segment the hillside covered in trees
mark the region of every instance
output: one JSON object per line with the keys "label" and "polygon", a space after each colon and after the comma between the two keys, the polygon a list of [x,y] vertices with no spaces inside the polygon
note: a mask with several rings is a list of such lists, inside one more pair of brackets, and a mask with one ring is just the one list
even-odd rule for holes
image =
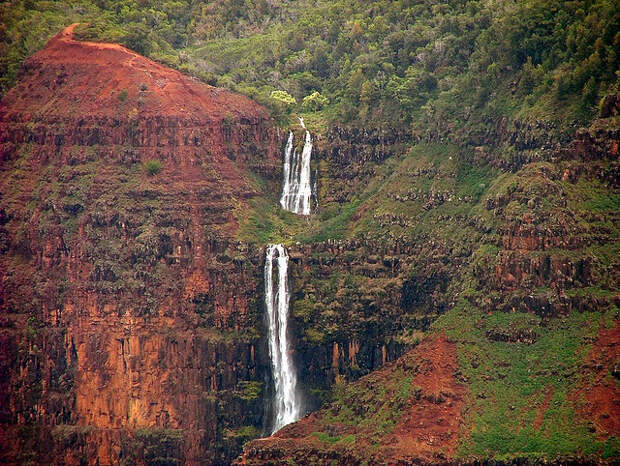
{"label": "hillside covered in trees", "polygon": [[151,2],[146,0],[93,2],[67,1],[13,1],[2,4],[2,84],[4,91],[14,82],[22,60],[38,49],[65,24],[73,22],[89,23],[78,31],[78,38],[119,43],[165,64],[194,75],[210,84],[227,87],[269,104],[271,92],[284,89],[299,102],[316,91],[328,99],[323,111],[325,121],[430,130],[438,126],[454,130],[483,131],[486,119],[501,115],[585,122],[595,114],[601,98],[618,90],[620,16],[617,1],[607,0],[557,2],[549,0],[502,2],[489,0],[471,1],[330,1],[306,2],[277,0],[189,1]]}

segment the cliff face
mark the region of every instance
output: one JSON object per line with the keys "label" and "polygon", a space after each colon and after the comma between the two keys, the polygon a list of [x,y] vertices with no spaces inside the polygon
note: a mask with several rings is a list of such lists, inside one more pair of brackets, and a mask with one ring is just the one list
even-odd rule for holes
{"label": "cliff face", "polygon": [[[375,370],[402,355],[446,308],[450,297],[445,291],[450,280],[449,273],[463,261],[454,256],[448,266],[441,263],[447,257],[432,245],[403,242],[383,243],[369,239],[355,239],[324,242],[291,247],[289,251],[292,262],[291,275],[295,300],[292,304],[296,339],[294,347],[299,361],[299,371],[310,406],[316,407],[332,387],[333,383],[356,379]],[[425,255],[434,257],[423,263],[415,258]],[[414,265],[418,267],[418,275],[411,276]]]}
{"label": "cliff face", "polygon": [[[295,271],[297,298],[293,309],[300,327],[298,347],[308,367],[330,367],[334,382],[328,402],[320,410],[268,438],[249,442],[238,464],[271,464],[288,460],[304,464],[459,464],[493,457],[500,464],[517,464],[533,457],[580,462],[612,461],[618,454],[617,407],[609,402],[618,397],[615,343],[618,338],[618,184],[618,146],[620,134],[612,114],[574,132],[572,140],[537,134],[549,129],[545,124],[497,123],[501,136],[495,146],[485,148],[420,140],[409,146],[393,139],[388,157],[379,156],[377,139],[369,133],[339,131],[319,141],[320,197],[323,209],[338,219],[317,235],[333,234],[345,239],[300,248]],[[380,353],[388,364],[353,383],[343,383],[376,368]],[[306,380],[321,385],[311,371]],[[508,145],[513,154],[503,158]]]}
{"label": "cliff face", "polygon": [[[605,107],[611,114],[567,139],[546,122],[490,122],[486,134],[447,136],[439,130],[424,135],[336,128],[315,137],[320,210],[309,219],[278,211],[266,233],[269,208],[276,209],[283,135],[273,128],[265,110],[244,97],[197,82],[116,45],[76,42],[69,27],[25,63],[19,82],[0,102],[0,423],[1,461],[77,464],[230,463],[246,440],[260,436],[270,385],[270,368],[263,339],[263,239],[303,237],[304,242],[289,246],[295,357],[309,408],[333,400],[320,411],[266,440],[251,442],[241,461],[262,464],[293,458],[300,462],[445,462],[518,453],[555,456],[588,448],[594,454],[614,449],[617,390],[606,374],[617,377],[614,358],[599,356],[617,341],[618,285],[618,133],[613,103]],[[584,398],[576,387],[589,387],[584,371],[601,385]],[[572,443],[547,442],[568,437]],[[502,436],[511,431],[512,445]]]}
{"label": "cliff face", "polygon": [[279,167],[279,139],[265,110],[247,98],[200,83],[116,45],[76,42],[70,26],[49,42],[43,50],[27,60],[17,86],[7,93],[0,104],[1,202],[0,212],[1,404],[0,420],[2,427],[3,463],[30,461],[101,464],[147,462],[159,456],[181,459],[189,463],[228,462],[245,438],[256,436],[261,430],[265,356],[259,344],[262,253],[234,240],[239,215],[251,199],[262,194],[256,177],[274,178]]}

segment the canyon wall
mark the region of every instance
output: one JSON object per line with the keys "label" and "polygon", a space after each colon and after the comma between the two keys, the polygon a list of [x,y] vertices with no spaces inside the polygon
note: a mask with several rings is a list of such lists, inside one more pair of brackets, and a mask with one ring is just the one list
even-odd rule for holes
{"label": "canyon wall", "polygon": [[[173,462],[226,464],[239,453],[243,441],[261,435],[271,386],[263,317],[263,245],[238,241],[236,232],[248,206],[256,199],[273,197],[280,182],[283,135],[274,128],[264,109],[244,97],[200,83],[116,45],[74,41],[70,26],[24,64],[18,85],[5,95],[0,106],[0,156],[3,176],[0,216],[2,333],[1,416],[4,463],[31,461],[73,464],[150,463],[160,456]],[[435,301],[431,309],[412,314],[406,286],[412,248],[398,243],[382,246],[375,242],[325,242],[291,247],[295,352],[308,409],[318,407],[336,380],[357,378],[398,357],[413,340],[401,335],[404,324],[424,330],[444,304]],[[365,284],[357,290],[350,278],[359,277]],[[342,162],[363,165],[354,154]],[[340,295],[333,288],[345,283]]]}
{"label": "canyon wall", "polygon": [[261,332],[262,251],[234,240],[238,215],[252,198],[263,194],[254,180],[279,176],[279,137],[264,109],[245,97],[200,83],[116,45],[75,42],[70,27],[50,41],[46,48],[26,61],[18,85],[5,95],[0,106],[1,199],[0,224],[1,262],[0,271],[1,343],[0,380],[2,463],[127,464],[153,461],[160,456],[189,464],[228,463],[245,439],[260,435],[263,422],[263,394],[268,361],[259,340]]}
{"label": "canyon wall", "polygon": [[[2,463],[117,464],[185,463],[190,464],[229,464],[245,442],[263,434],[265,407],[272,391],[263,317],[263,243],[240,233],[256,201],[276,203],[286,134],[275,129],[265,110],[247,98],[200,83],[116,45],[73,41],[70,27],[26,61],[17,85],[0,102],[0,435]],[[391,406],[424,418],[423,427],[405,419],[394,436],[380,436],[383,447],[393,440],[404,448],[406,460],[444,461],[454,450],[468,393],[456,354],[458,344],[442,336],[413,349],[438,318],[466,303],[481,312],[525,313],[541,319],[540,327],[576,311],[606,311],[619,303],[611,290],[620,280],[612,247],[618,216],[610,217],[608,193],[618,185],[618,131],[601,121],[578,131],[570,141],[547,123],[492,121],[486,134],[470,135],[456,144],[439,131],[426,134],[335,128],[315,137],[321,229],[314,239],[289,245],[294,355],[308,410],[343,392],[343,382],[356,380],[387,364],[387,369],[356,384],[346,402],[362,402],[359,413]],[[283,447],[277,439],[250,443],[244,460],[258,464],[279,460],[285,453],[301,460],[357,462],[349,447],[334,453],[322,442],[306,441],[327,429],[331,439],[359,434],[348,427],[336,432],[322,417],[340,410],[332,406],[282,433]],[[538,326],[515,329],[492,327],[484,335],[490,342],[533,343],[542,331]],[[447,440],[444,452],[439,441],[422,451],[402,443],[410,431],[421,437],[426,426]],[[410,375],[416,379],[409,398],[398,398],[400,382]],[[385,397],[373,401],[370,394],[387,379]]]}
{"label": "canyon wall", "polygon": [[[365,137],[345,143],[349,154],[342,161],[330,151],[324,152],[323,205],[359,199],[378,177],[382,183],[346,221],[349,239],[301,248],[296,260],[301,267],[296,314],[304,321],[300,349],[312,365],[331,366],[335,374],[329,402],[313,413],[268,438],[250,441],[235,464],[260,465],[291,461],[301,464],[485,464],[536,464],[541,463],[610,464],[617,458],[619,429],[610,421],[620,414],[611,401],[618,398],[617,349],[620,270],[617,259],[619,146],[620,136],[613,120],[602,118],[576,131],[571,142],[558,142],[544,157],[529,161],[525,153],[516,165],[505,165],[501,158],[506,141],[502,140],[487,154],[474,147],[443,147],[440,160],[433,145],[422,142],[387,171],[366,146]],[[354,152],[364,159],[356,176],[350,175],[356,164]],[[341,383],[369,371],[373,372],[352,383]],[[571,447],[551,439],[569,439]],[[382,357],[385,368],[372,363]],[[459,157],[460,168],[449,163]]]}

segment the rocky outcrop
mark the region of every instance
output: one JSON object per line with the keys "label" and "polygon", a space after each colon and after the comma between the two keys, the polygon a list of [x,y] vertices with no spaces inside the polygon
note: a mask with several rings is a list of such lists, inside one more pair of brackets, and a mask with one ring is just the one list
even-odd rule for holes
{"label": "rocky outcrop", "polygon": [[581,369],[582,379],[579,387],[573,392],[572,396],[581,415],[591,420],[588,428],[597,434],[600,438],[607,439],[620,431],[620,407],[617,402],[620,396],[620,390],[617,385],[620,378],[620,368],[618,364],[620,357],[620,325],[617,320],[611,328],[601,328],[593,343],[592,348],[587,356]]}
{"label": "rocky outcrop", "polygon": [[236,464],[260,465],[289,460],[302,464],[329,464],[333,462],[350,465],[366,464],[433,464],[447,462],[454,451],[459,430],[463,424],[463,409],[468,392],[458,380],[458,365],[454,344],[440,336],[425,341],[401,358],[363,378],[339,392],[336,400],[319,411],[308,416],[297,423],[284,428],[272,437],[256,440],[248,444]]}
{"label": "rocky outcrop", "polygon": [[[575,123],[564,129],[553,123],[542,121],[509,121],[503,118],[493,122],[486,122],[486,130],[471,138],[469,144],[474,150],[474,159],[479,163],[487,163],[500,169],[515,172],[530,163],[541,162],[557,162],[563,160],[593,160],[605,158],[613,159],[617,158],[620,133],[614,125],[608,126],[604,123],[599,125],[595,122],[592,128],[581,128]],[[600,116],[604,119],[609,118],[613,110],[617,96],[608,96]]]}
{"label": "rocky outcrop", "polygon": [[411,132],[390,128],[385,129],[371,128],[350,128],[337,126],[330,128],[327,132],[318,142],[317,150],[319,157],[341,166],[353,163],[362,164],[370,162],[381,162],[398,153],[401,144],[406,144],[412,140]]}
{"label": "rocky outcrop", "polygon": [[[382,242],[370,239],[334,240],[306,245],[295,245],[289,248],[294,301],[291,306],[294,316],[295,352],[308,407],[317,407],[336,381],[355,380],[398,358],[417,341],[421,332],[427,330],[434,319],[448,308],[454,296],[447,292],[454,264],[461,264],[464,258],[456,257],[448,265],[446,252],[437,243],[415,244],[402,241]],[[418,258],[422,256],[430,257],[423,264]],[[417,273],[412,274],[413,265],[417,266]]]}

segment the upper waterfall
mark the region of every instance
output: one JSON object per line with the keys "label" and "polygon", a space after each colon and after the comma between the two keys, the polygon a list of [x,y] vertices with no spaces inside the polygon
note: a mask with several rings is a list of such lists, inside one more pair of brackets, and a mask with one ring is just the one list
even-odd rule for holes
{"label": "upper waterfall", "polygon": [[311,182],[311,169],[310,165],[312,150],[312,138],[303,121],[303,118],[299,118],[300,124],[305,131],[305,140],[301,155],[297,151],[293,143],[293,133],[289,131],[289,135],[284,154],[282,193],[280,199],[280,204],[283,209],[302,215],[309,215],[311,207],[311,200],[313,193]]}
{"label": "upper waterfall", "polygon": [[[286,425],[299,419],[301,415],[301,404],[297,388],[297,376],[293,360],[291,356],[288,337],[288,320],[290,296],[288,286],[288,254],[281,244],[267,246],[264,272],[265,288],[265,300],[269,334],[268,335],[269,352],[275,388],[274,405],[274,420],[271,434],[275,432]],[[274,290],[274,258],[277,262],[276,285]]]}

